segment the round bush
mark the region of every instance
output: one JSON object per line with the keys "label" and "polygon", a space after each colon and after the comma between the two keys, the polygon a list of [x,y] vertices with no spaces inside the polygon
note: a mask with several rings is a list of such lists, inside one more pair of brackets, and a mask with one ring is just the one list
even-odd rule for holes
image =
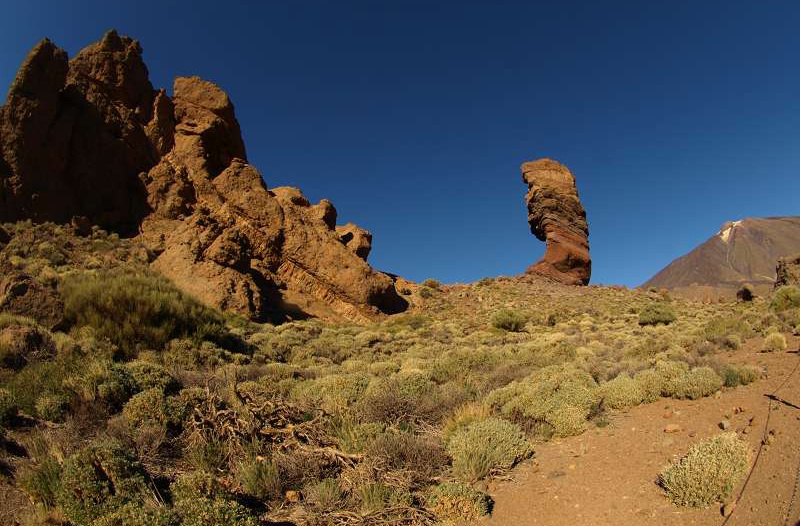
{"label": "round bush", "polygon": [[492,508],[493,502],[490,496],[485,493],[466,485],[458,483],[443,482],[433,489],[428,500],[429,507],[441,521],[473,521],[490,513]]}
{"label": "round bush", "polygon": [[748,446],[733,433],[726,433],[706,440],[691,447],[685,456],[662,471],[658,478],[658,482],[666,492],[670,500],[677,505],[691,507],[706,507],[715,501],[724,502],[730,497],[737,484],[742,480],[748,469],[750,454]]}
{"label": "round bush", "polygon": [[492,321],[493,327],[511,332],[521,332],[524,328],[527,322],[527,317],[515,311],[509,309],[505,309],[498,312],[493,316]]}
{"label": "round bush", "polygon": [[517,425],[502,419],[494,418],[478,421],[454,433],[447,444],[447,450],[453,458],[453,468],[456,473],[468,480],[476,480],[484,477],[490,473],[493,468],[507,469],[531,455],[533,451],[529,442],[521,430]]}
{"label": "round bush", "polygon": [[646,325],[669,324],[675,321],[677,318],[674,308],[666,303],[651,303],[643,308],[639,314],[639,325]]}
{"label": "round bush", "polygon": [[139,463],[114,442],[100,442],[81,450],[70,457],[64,463],[60,489],[56,499],[61,509],[70,521],[80,525],[87,524],[102,516],[115,511],[129,502],[141,502],[147,490],[144,471]]}
{"label": "round bush", "polygon": [[646,394],[640,383],[636,381],[624,372],[610,381],[600,385],[599,390],[600,394],[603,398],[603,405],[610,409],[624,409],[641,404],[644,400]]}
{"label": "round bush", "polygon": [[65,416],[69,406],[68,400],[62,394],[46,393],[37,398],[35,405],[37,415],[44,420],[52,422],[61,422]]}
{"label": "round bush", "polygon": [[787,342],[783,334],[775,332],[768,335],[765,339],[763,345],[763,350],[766,352],[774,352],[783,351],[787,349]]}
{"label": "round bush", "polygon": [[777,289],[774,293],[770,303],[770,309],[775,312],[781,312],[793,308],[800,307],[800,288],[793,285],[786,285]]}

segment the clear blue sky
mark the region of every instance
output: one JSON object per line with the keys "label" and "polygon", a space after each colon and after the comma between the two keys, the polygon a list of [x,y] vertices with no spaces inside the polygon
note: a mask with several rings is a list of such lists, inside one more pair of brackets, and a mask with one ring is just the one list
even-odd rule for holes
{"label": "clear blue sky", "polygon": [[3,2],[0,24],[0,84],[7,86],[28,49],[45,36],[73,54],[112,27],[141,41],[154,86],[170,86],[173,76],[197,74],[227,89],[237,108],[251,162],[259,168],[269,186],[298,185],[310,199],[331,198],[342,222],[352,221],[374,232],[373,266],[414,279],[433,277],[449,283],[518,273],[540,256],[544,246],[528,232],[519,163],[550,155],[573,169],[588,214],[595,283],[638,285],[675,258],[712,235],[723,222],[749,216],[800,215],[800,2],[786,1],[552,2],[442,1],[303,1],[227,2],[39,2]]}

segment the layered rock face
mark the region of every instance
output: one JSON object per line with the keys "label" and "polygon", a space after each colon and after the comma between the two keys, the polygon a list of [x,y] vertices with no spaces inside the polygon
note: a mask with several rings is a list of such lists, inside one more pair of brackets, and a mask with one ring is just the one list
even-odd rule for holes
{"label": "layered rock face", "polygon": [[90,223],[128,235],[138,235],[154,255],[152,266],[202,302],[264,321],[312,316],[365,322],[381,312],[399,312],[408,305],[396,292],[392,277],[372,269],[365,261],[371,245],[369,232],[347,224],[348,237],[336,230],[336,210],[327,199],[313,206],[296,188],[267,188],[259,172],[248,161],[231,100],[218,86],[197,77],[176,78],[172,97],[150,85],[138,42],[111,32],[69,61],[65,53],[46,40],[35,47],[19,71],[0,116],[0,222],[21,220]]}
{"label": "layered rock face", "polygon": [[534,161],[523,163],[521,167],[523,182],[527,184],[529,189],[526,195],[528,214],[528,220],[532,233],[539,239],[546,242],[546,251],[542,259],[527,269],[527,272],[541,274],[563,283],[571,285],[585,285],[589,283],[591,272],[591,263],[588,240],[588,225],[585,212],[578,195],[575,178],[568,168],[551,159],[545,158]]}

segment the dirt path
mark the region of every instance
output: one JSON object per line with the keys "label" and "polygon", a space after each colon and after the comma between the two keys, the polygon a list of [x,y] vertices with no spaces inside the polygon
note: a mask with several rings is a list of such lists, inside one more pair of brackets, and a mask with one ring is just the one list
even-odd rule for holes
{"label": "dirt path", "polygon": [[[800,359],[800,355],[791,353],[754,353],[760,343],[755,341],[729,356],[733,363],[752,363],[767,367],[768,377],[748,386],[722,392],[717,396],[694,401],[663,400],[612,416],[610,426],[591,430],[582,435],[538,445],[535,460],[520,467],[513,473],[515,481],[498,483],[488,490],[496,502],[492,517],[477,522],[482,526],[568,525],[573,526],[635,525],[716,526],[724,522],[718,505],[704,510],[678,508],[667,501],[654,481],[659,471],[672,459],[685,453],[691,444],[720,432],[719,422],[728,419],[732,429],[740,433],[754,416],[753,424],[743,436],[755,450],[761,441],[769,400],[764,395],[773,391],[791,371]],[[800,494],[788,521],[784,523],[787,505],[791,497],[800,455],[800,409],[774,402],[769,426],[775,433],[774,442],[765,447],[748,487],[727,526],[800,526]],[[779,394],[784,399],[800,406],[800,374],[799,370]],[[679,424],[681,431],[669,434],[663,432],[666,424]],[[790,348],[797,348],[797,341],[791,341]],[[737,406],[745,410],[733,415]]]}

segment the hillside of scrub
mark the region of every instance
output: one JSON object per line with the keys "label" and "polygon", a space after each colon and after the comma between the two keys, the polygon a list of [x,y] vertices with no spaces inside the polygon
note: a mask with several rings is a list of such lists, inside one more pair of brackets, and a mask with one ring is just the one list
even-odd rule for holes
{"label": "hillside of scrub", "polygon": [[[536,276],[485,279],[470,285],[443,285],[431,279],[406,291],[412,310],[370,325],[332,324],[311,320],[274,325],[253,323],[202,305],[147,268],[154,255],[138,244],[96,228],[83,234],[63,225],[4,224],[7,237],[0,254],[5,279],[27,284],[24,293],[4,283],[0,317],[0,474],[0,523],[83,525],[429,524],[474,520],[494,511],[487,485],[538,454],[544,444],[606,427],[617,412],[663,399],[698,400],[761,379],[764,369],[729,353],[749,340],[772,352],[786,349],[785,335],[800,324],[800,291],[786,289],[774,298],[744,303],[692,303],[663,294],[612,287],[569,287]],[[49,298],[48,309],[36,309],[36,298]]]}

